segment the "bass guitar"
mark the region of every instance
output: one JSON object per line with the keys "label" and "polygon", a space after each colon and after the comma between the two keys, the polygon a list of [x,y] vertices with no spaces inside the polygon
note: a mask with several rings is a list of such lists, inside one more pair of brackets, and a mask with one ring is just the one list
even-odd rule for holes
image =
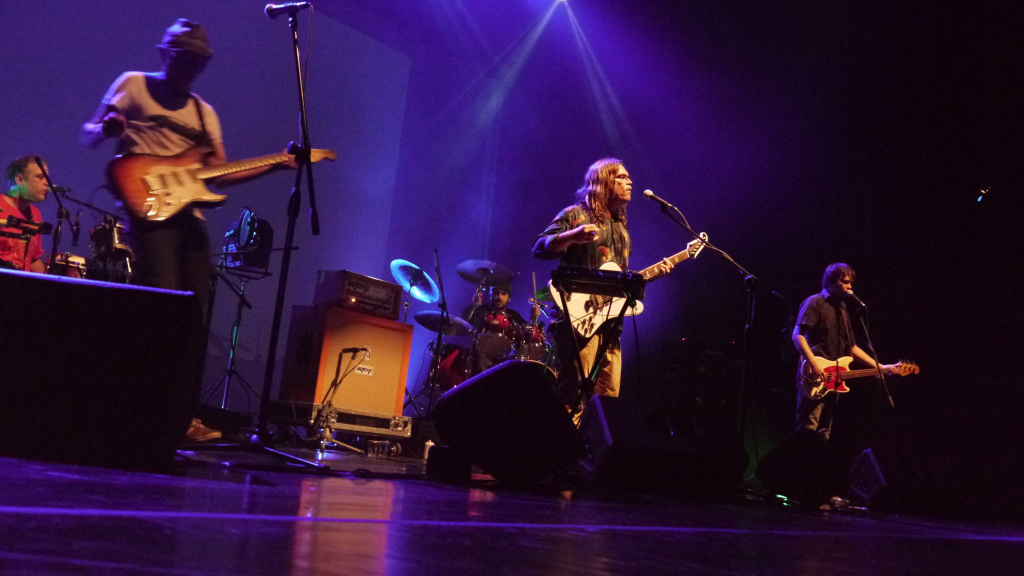
{"label": "bass guitar", "polygon": [[[591,338],[607,320],[618,316],[627,302],[627,298],[578,293],[564,293],[565,309],[563,309],[562,292],[549,281],[549,287],[555,303],[559,310],[565,313],[576,333],[583,338]],[[701,233],[700,238],[689,242],[684,250],[668,258],[672,264],[676,265],[686,260],[696,258],[708,240],[707,233]],[[665,275],[659,270],[660,262],[638,272],[647,282],[657,279]],[[643,311],[643,304],[637,301],[634,307],[626,309],[625,316],[638,315]],[[612,261],[601,266],[600,270],[621,272],[621,268]]]}
{"label": "bass guitar", "polygon": [[[816,372],[806,359],[802,360],[800,367],[800,378],[804,395],[812,399],[820,399],[832,392],[839,393],[846,393],[851,390],[845,385],[845,381],[859,378],[878,377],[878,370],[874,368],[853,370],[848,369],[854,358],[847,356],[841,357],[836,360],[829,360],[815,355],[814,362],[825,374],[825,380],[819,380]],[[912,362],[902,361],[888,369],[882,369],[883,374],[903,376],[920,373],[920,368]]]}
{"label": "bass guitar", "polygon": [[[210,191],[205,184],[205,180],[260,167],[286,163],[292,158],[289,154],[281,153],[230,162],[215,166],[204,166],[202,162],[204,151],[199,148],[194,148],[176,156],[128,155],[115,158],[108,167],[108,176],[116,195],[122,202],[126,210],[137,217],[152,221],[166,220],[188,206],[211,207],[223,203],[227,197]],[[336,160],[336,152],[324,149],[312,149],[311,162],[317,162],[324,159]]]}

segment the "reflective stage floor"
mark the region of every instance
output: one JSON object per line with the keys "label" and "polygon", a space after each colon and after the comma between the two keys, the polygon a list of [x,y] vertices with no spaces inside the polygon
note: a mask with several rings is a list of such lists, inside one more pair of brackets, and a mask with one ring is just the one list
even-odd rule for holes
{"label": "reflective stage floor", "polygon": [[556,491],[512,491],[479,477],[467,486],[427,481],[420,460],[373,458],[334,452],[328,461],[332,474],[316,474],[282,465],[282,460],[229,447],[182,453],[172,474],[152,474],[0,458],[0,571],[6,574],[387,574],[403,576],[425,574],[832,574],[1014,574],[1024,562],[1024,532],[1021,528],[852,512],[834,513],[788,508],[740,498],[723,502],[691,501],[679,498]]}

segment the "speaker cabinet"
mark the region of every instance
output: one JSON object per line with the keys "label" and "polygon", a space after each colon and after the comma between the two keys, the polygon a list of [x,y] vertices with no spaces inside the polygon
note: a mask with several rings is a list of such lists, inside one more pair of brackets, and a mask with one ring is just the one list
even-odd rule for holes
{"label": "speaker cabinet", "polygon": [[617,489],[644,492],[694,494],[713,494],[731,492],[740,482],[748,460],[737,434],[727,426],[706,422],[692,415],[668,413],[632,399],[595,396],[588,402],[581,420],[581,429],[588,454],[579,462],[583,475],[593,482]]}
{"label": "speaker cabinet", "polygon": [[[293,312],[288,341],[281,401],[321,404],[332,384],[338,382],[332,405],[341,410],[362,414],[390,417],[401,416],[411,347],[413,326],[339,307],[309,306],[295,306]],[[345,348],[369,348],[369,353],[341,353]]]}
{"label": "speaker cabinet", "polygon": [[542,363],[531,361],[506,361],[454,387],[442,396],[431,415],[442,441],[452,448],[468,453],[472,462],[498,480],[518,484],[530,484],[544,480],[575,462],[582,454],[582,445],[568,412],[556,395],[554,374]]}
{"label": "speaker cabinet", "polygon": [[0,341],[4,350],[0,376],[0,453],[11,456],[125,468],[155,469],[171,464],[197,407],[201,383],[200,369],[205,342],[198,302],[193,294],[0,270],[0,292],[6,302],[0,327]]}

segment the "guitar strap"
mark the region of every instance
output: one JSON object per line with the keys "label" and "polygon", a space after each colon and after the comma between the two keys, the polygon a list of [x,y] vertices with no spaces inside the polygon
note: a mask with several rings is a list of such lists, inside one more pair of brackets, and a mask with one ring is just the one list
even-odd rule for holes
{"label": "guitar strap", "polygon": [[204,118],[198,97],[194,94],[192,94],[192,100],[196,107],[198,118],[199,118],[202,135],[202,142],[196,142],[197,145],[209,145],[213,143],[208,133]]}

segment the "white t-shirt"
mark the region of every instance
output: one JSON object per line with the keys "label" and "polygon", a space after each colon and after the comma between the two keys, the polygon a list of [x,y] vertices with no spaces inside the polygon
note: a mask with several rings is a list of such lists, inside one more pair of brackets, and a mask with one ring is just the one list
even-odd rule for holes
{"label": "white t-shirt", "polygon": [[[152,98],[146,86],[146,75],[141,72],[130,71],[123,74],[113,83],[104,98],[103,103],[117,110],[127,118],[127,128],[118,141],[117,154],[146,154],[162,156],[174,156],[197,146],[196,139],[201,139],[203,124],[200,120],[196,105],[191,101],[180,110],[169,110],[163,107]],[[207,103],[197,96],[201,107],[206,131],[212,143],[222,143],[221,126],[215,110]],[[167,125],[174,124],[192,134],[182,134]]]}

